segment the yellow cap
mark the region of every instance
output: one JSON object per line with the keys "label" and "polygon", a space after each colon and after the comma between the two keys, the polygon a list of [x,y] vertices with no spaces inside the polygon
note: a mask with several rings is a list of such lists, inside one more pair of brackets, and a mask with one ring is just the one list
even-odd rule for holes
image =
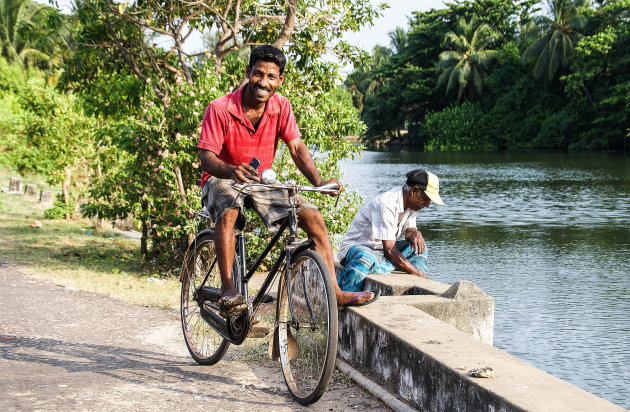
{"label": "yellow cap", "polygon": [[439,194],[439,180],[437,176],[432,173],[427,171],[428,179],[427,185],[424,191],[427,196],[431,199],[431,201],[439,205],[444,205],[443,201]]}

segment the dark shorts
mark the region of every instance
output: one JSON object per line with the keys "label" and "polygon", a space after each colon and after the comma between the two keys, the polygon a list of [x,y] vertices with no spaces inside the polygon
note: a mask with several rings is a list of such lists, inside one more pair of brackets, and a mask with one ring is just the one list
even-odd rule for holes
{"label": "dark shorts", "polygon": [[[239,214],[235,226],[236,230],[243,231],[246,222],[244,214],[243,207],[254,209],[258,214],[267,228],[271,231],[276,231],[280,224],[288,215],[287,208],[289,204],[288,190],[263,187],[254,185],[250,186],[238,184],[231,179],[219,179],[211,176],[206,182],[203,189],[201,198],[203,206],[213,223],[217,223],[229,209],[239,209]],[[295,196],[297,213],[310,209],[317,209],[299,194]],[[238,195],[242,189],[242,195]]]}

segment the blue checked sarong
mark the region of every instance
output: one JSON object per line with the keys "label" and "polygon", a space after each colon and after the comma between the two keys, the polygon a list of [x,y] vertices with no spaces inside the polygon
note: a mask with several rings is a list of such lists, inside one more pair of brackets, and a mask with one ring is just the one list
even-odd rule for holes
{"label": "blue checked sarong", "polygon": [[[350,248],[344,259],[345,264],[344,268],[337,277],[338,283],[341,289],[345,291],[363,291],[364,280],[368,274],[388,274],[396,268],[391,262],[385,259],[382,251],[369,248],[365,246],[358,245]],[[421,255],[417,255],[406,240],[400,240],[396,242],[396,247],[410,263],[426,274],[428,269],[427,252],[427,247]]]}

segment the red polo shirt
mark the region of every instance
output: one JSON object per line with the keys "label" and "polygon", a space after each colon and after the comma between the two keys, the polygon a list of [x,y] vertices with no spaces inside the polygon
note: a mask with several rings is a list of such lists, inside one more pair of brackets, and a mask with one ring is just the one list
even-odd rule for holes
{"label": "red polo shirt", "polygon": [[[241,99],[245,86],[229,94],[221,97],[211,102],[206,110],[197,147],[217,153],[219,159],[234,166],[244,163],[249,163],[254,156],[262,162],[259,167],[260,171],[271,168],[278,143],[278,139],[282,139],[286,143],[301,136],[292,110],[288,99],[276,93],[267,101],[265,110],[259,122],[258,127],[255,131],[250,121],[245,115],[242,109]],[[202,173],[202,186],[210,175],[206,172]]]}

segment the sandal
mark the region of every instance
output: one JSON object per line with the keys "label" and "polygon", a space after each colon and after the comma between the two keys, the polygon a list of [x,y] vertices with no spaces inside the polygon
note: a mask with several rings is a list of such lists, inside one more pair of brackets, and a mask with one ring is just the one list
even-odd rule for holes
{"label": "sandal", "polygon": [[242,315],[247,309],[247,305],[244,296],[238,294],[233,296],[225,296],[219,299],[218,303],[220,310],[220,315],[225,318]]}
{"label": "sandal", "polygon": [[362,297],[366,297],[369,292],[359,292],[351,299],[349,303],[338,309],[340,313],[349,307],[358,306],[364,306],[372,303],[376,301],[381,295],[381,291],[377,290],[376,292],[371,292],[374,296],[369,300],[365,301],[361,303],[355,303]]}

